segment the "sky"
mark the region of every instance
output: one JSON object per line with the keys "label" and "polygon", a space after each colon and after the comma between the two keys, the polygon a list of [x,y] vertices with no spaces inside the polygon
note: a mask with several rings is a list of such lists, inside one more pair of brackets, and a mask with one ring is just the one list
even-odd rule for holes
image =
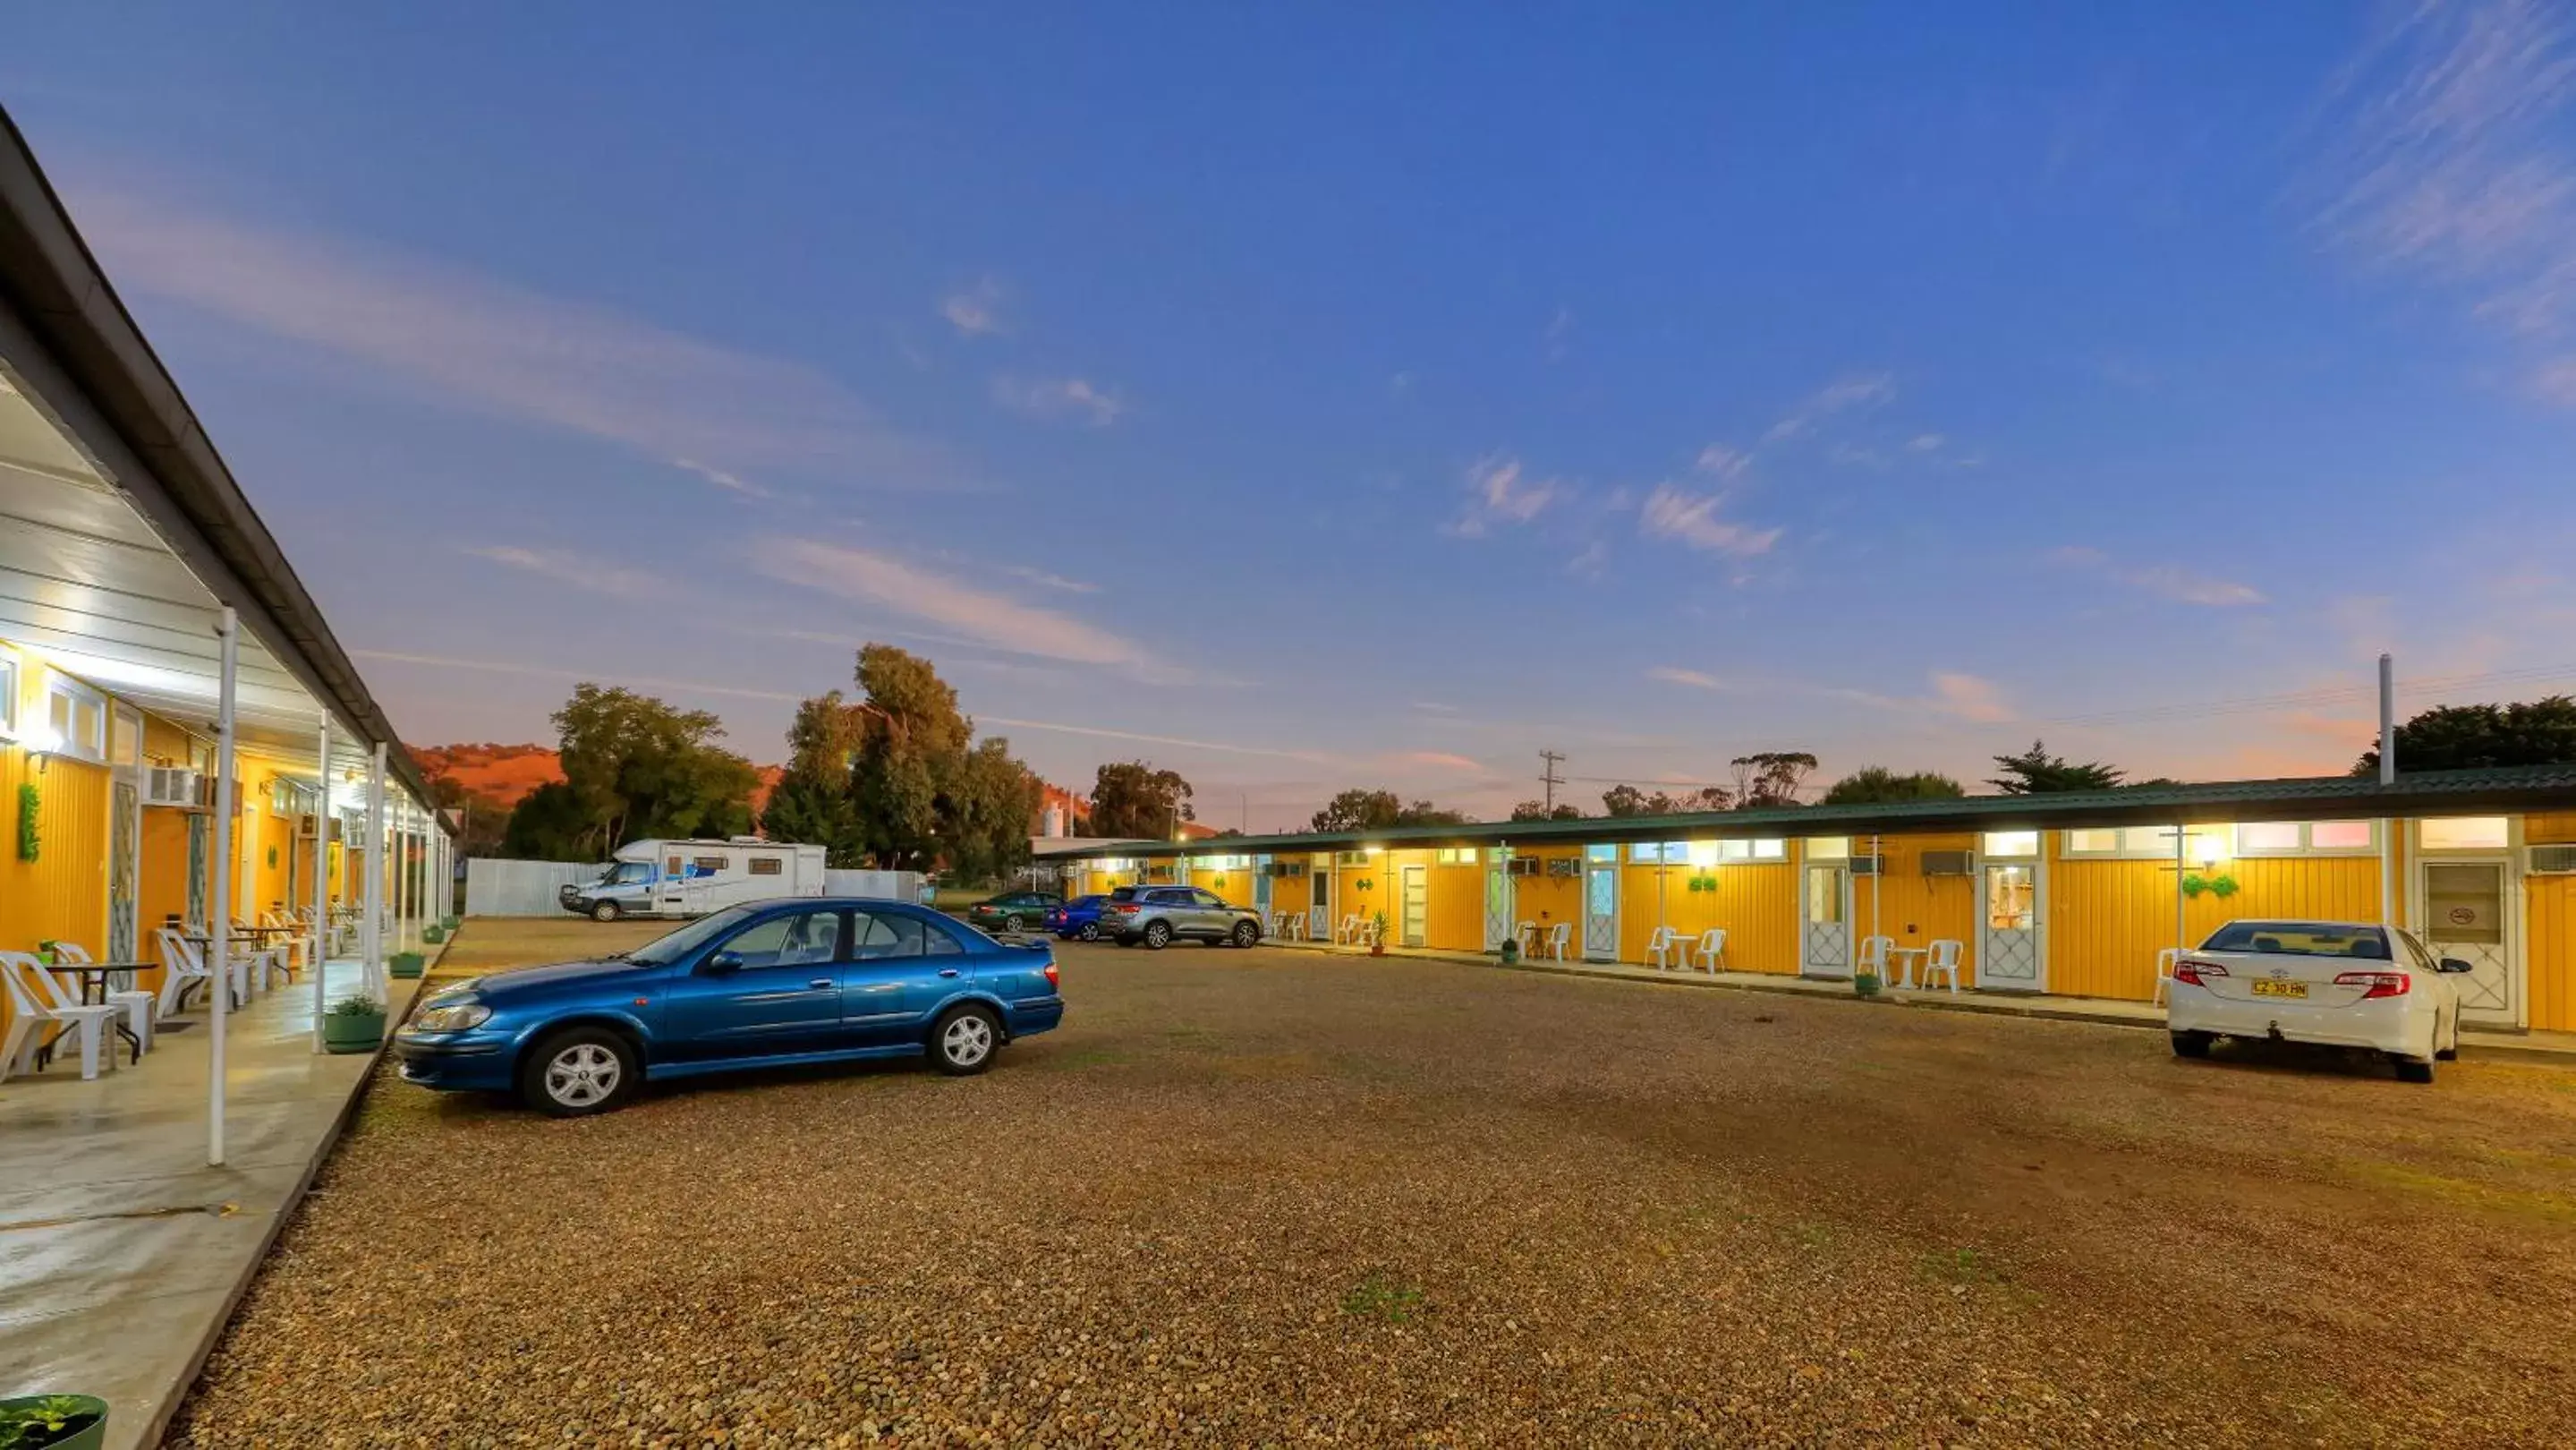
{"label": "sky", "polygon": [[1293,826],[1343,786],[1384,786],[1486,815],[1537,794],[1543,748],[1587,807],[1610,781],[1720,782],[1752,750],[1812,750],[1823,780],[1869,763],[1977,779],[2032,740],[2144,774],[2212,778],[2341,771],[2370,739],[2375,655],[2395,653],[2406,709],[2576,686],[2576,12],[2535,3],[2402,6],[2274,5],[1192,6],[50,6],[13,17],[0,94],[185,394],[401,730],[416,742],[539,740],[575,680],[624,684],[724,716],[733,748],[775,761],[795,699],[849,684],[853,649],[875,639],[927,654],[980,722],[1051,779],[1082,787],[1100,762],[1144,757],[1192,779],[1203,820]]}

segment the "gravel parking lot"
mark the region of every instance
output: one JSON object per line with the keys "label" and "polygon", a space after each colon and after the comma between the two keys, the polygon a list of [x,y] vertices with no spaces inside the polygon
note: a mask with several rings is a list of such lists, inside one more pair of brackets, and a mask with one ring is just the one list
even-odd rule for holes
{"label": "gravel parking lot", "polygon": [[[950,1080],[912,1067],[785,1073],[653,1091],[623,1113],[570,1123],[382,1081],[220,1347],[170,1441],[192,1446],[1209,1443],[2563,1444],[2576,1391],[2576,1073],[2462,1062],[2428,1090],[2323,1054],[2181,1064],[2148,1032],[1290,951],[1063,949],[1067,1026],[1012,1047],[986,1077]],[[563,955],[565,942],[624,945],[650,930],[473,922],[457,948],[483,963]]]}

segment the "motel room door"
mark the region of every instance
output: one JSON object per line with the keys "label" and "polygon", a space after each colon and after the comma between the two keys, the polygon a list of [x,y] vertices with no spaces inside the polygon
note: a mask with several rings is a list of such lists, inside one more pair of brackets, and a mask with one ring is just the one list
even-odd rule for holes
{"label": "motel room door", "polygon": [[1988,860],[1980,865],[1983,896],[1974,972],[1979,990],[2045,992],[2046,988],[2041,861],[2031,860]]}
{"label": "motel room door", "polygon": [[1504,942],[1516,939],[1517,927],[1515,919],[1515,884],[1510,876],[1511,856],[1507,848],[1497,848],[1488,852],[1485,876],[1484,947],[1487,951],[1497,950]]}
{"label": "motel room door", "polygon": [[1428,868],[1417,865],[1401,867],[1400,880],[1400,941],[1403,946],[1419,948],[1427,945],[1427,890]]}
{"label": "motel room door", "polygon": [[115,707],[111,740],[112,769],[108,914],[104,961],[130,961],[139,960],[139,896],[142,746],[143,722],[141,714],[120,703]]}
{"label": "motel room door", "polygon": [[2517,888],[2507,859],[2491,856],[2481,859],[2420,859],[2416,864],[2417,920],[2423,924],[2421,934],[2439,957],[2459,958],[2471,964],[2474,971],[2451,979],[2458,989],[2463,1021],[2510,1027],[2523,1026],[2518,977],[2514,905]]}
{"label": "motel room door", "polygon": [[1850,916],[1851,912],[1850,874],[1845,863],[1805,865],[1802,891],[1800,975],[1840,979],[1852,976]]}
{"label": "motel room door", "polygon": [[1335,930],[1338,924],[1333,916],[1333,886],[1335,874],[1329,863],[1309,866],[1310,900],[1308,936],[1310,940],[1329,943],[1335,940]]}
{"label": "motel room door", "polygon": [[1619,885],[1618,846],[1586,846],[1583,882],[1584,897],[1582,955],[1586,961],[1615,961],[1618,956],[1619,924]]}

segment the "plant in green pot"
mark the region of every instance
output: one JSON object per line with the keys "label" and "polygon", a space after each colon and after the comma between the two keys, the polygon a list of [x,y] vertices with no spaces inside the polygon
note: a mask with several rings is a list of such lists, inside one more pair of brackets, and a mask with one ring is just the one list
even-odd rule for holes
{"label": "plant in green pot", "polygon": [[385,1004],[363,994],[354,994],[333,1003],[323,1016],[323,1040],[326,1053],[344,1054],[374,1051],[382,1043],[386,1022]]}
{"label": "plant in green pot", "polygon": [[440,925],[432,924],[424,927],[422,931],[422,937],[425,943],[436,944],[445,941],[446,932]]}
{"label": "plant in green pot", "polygon": [[1852,979],[1856,995],[1864,999],[1875,998],[1880,994],[1882,982],[1878,969],[1874,964],[1864,961],[1858,966]]}
{"label": "plant in green pot", "polygon": [[389,962],[389,973],[393,978],[414,979],[422,977],[425,971],[425,956],[417,952],[400,952],[392,955]]}
{"label": "plant in green pot", "polygon": [[0,1399],[0,1450],[96,1450],[103,1445],[109,1407],[103,1400],[86,1395],[58,1394]]}

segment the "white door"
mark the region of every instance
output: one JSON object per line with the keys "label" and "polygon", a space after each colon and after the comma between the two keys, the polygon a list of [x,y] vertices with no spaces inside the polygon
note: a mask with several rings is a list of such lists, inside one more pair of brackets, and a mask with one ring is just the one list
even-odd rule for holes
{"label": "white door", "polygon": [[112,769],[108,922],[104,961],[133,961],[139,958],[139,886],[141,818],[141,752],[143,725],[141,714],[120,702],[115,708],[112,734]]}
{"label": "white door", "polygon": [[1337,924],[1333,914],[1333,872],[1328,865],[1309,866],[1310,889],[1309,939],[1321,942],[1332,942]]}
{"label": "white door", "polygon": [[2520,1026],[2520,984],[2516,964],[2513,882],[2507,861],[2490,858],[2469,860],[2422,859],[2417,864],[2417,920],[2423,924],[2422,935],[2438,956],[2466,960],[2475,970],[2451,978],[2459,992],[2463,1020],[2507,1026]]}
{"label": "white door", "polygon": [[1271,930],[1272,887],[1270,857],[1255,857],[1249,868],[1251,875],[1253,908],[1260,916],[1265,934]]}
{"label": "white door", "polygon": [[259,920],[257,900],[257,865],[260,858],[261,826],[262,813],[257,802],[239,797],[237,788],[236,848],[238,853],[235,881],[236,896],[234,919],[245,924],[257,924]]}
{"label": "white door", "polygon": [[1983,895],[1975,973],[1980,990],[2045,991],[2045,957],[2041,911],[2041,873],[2038,861],[1986,862],[1982,868]]}
{"label": "white door", "polygon": [[1852,976],[1851,897],[1849,872],[1845,864],[1807,864],[1802,888],[1801,975],[1840,979]]}
{"label": "white door", "polygon": [[691,867],[688,858],[674,854],[665,856],[655,884],[655,914],[669,917],[682,917],[696,914],[693,908],[695,896],[689,876]]}
{"label": "white door", "polygon": [[1427,945],[1427,868],[1420,866],[1402,867],[1400,900],[1402,944],[1418,948]]}
{"label": "white door", "polygon": [[1516,899],[1515,884],[1509,872],[1510,860],[1508,851],[1497,849],[1488,853],[1488,863],[1485,875],[1484,948],[1492,952],[1516,937],[1515,904]]}
{"label": "white door", "polygon": [[1582,954],[1586,961],[1616,961],[1618,954],[1619,924],[1619,870],[1616,857],[1617,847],[1586,847]]}

